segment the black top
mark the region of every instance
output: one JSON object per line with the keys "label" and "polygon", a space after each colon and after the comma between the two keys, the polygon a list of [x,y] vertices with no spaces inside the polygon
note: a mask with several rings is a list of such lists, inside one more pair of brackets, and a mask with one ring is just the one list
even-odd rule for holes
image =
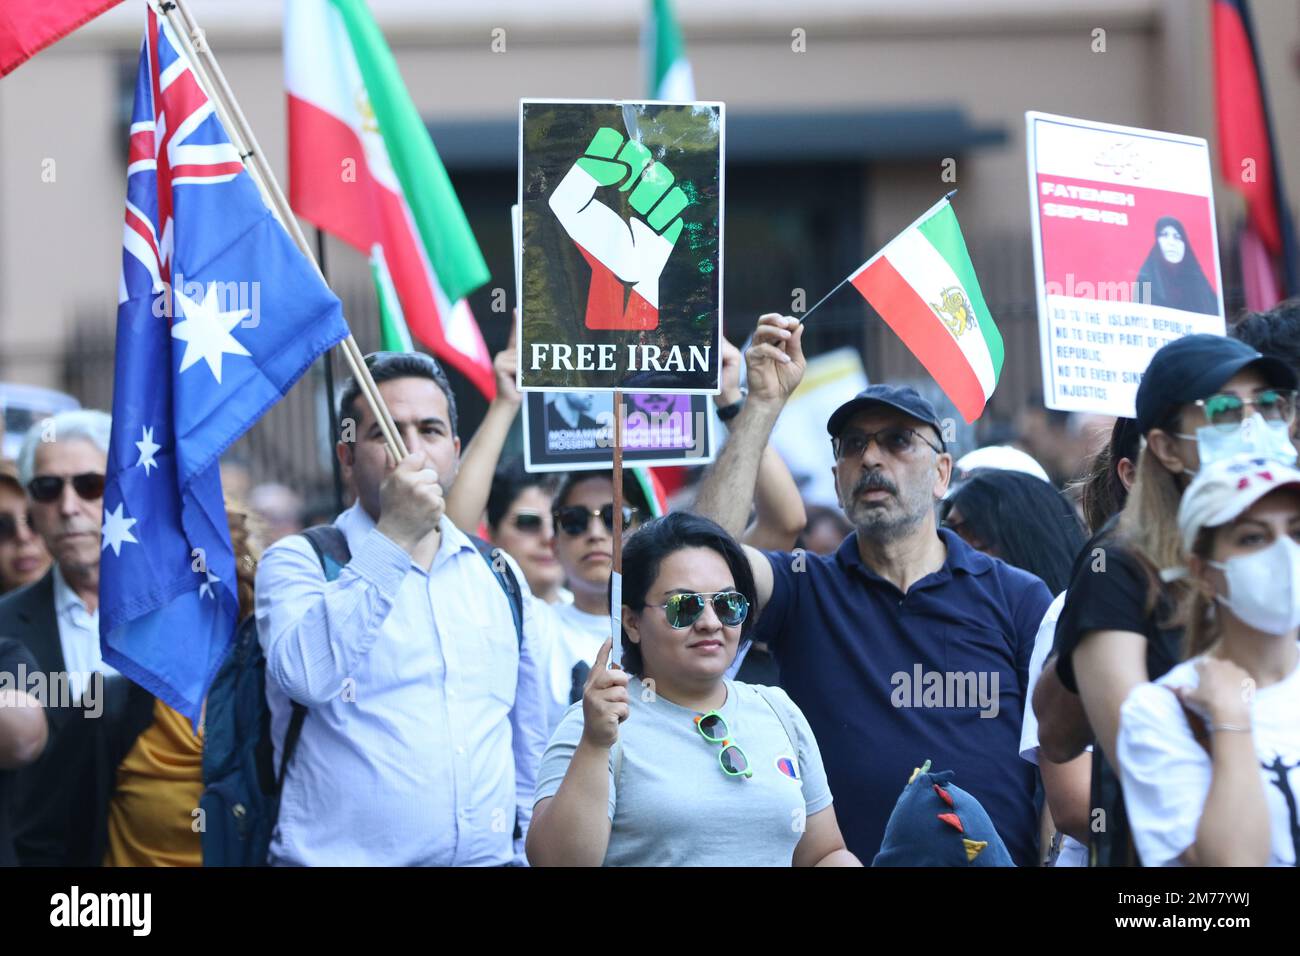
{"label": "black top", "polygon": [[[1064,687],[1078,694],[1071,654],[1086,633],[1102,630],[1130,631],[1141,634],[1147,639],[1146,660],[1149,681],[1162,676],[1180,660],[1183,629],[1168,624],[1172,605],[1163,584],[1153,609],[1148,613],[1148,594],[1152,579],[1139,557],[1118,541],[1113,520],[1086,544],[1075,564],[1064,607],[1057,626],[1053,653],[1057,655],[1057,672]],[[1101,752],[1102,759],[1093,759],[1090,807],[1104,811],[1106,827],[1090,836],[1090,863],[1094,866],[1131,866],[1140,864],[1130,834],[1119,775]]]}
{"label": "black top", "polygon": [[[19,679],[20,673],[30,675],[37,672],[37,663],[29,651],[17,640],[0,637],[0,674],[6,675],[3,684],[21,691],[26,690],[27,682]],[[0,866],[12,866],[17,864],[13,842],[12,807],[15,771],[0,770]]]}
{"label": "black top", "polygon": [[1152,610],[1147,612],[1151,576],[1138,556],[1118,540],[1112,526],[1106,526],[1088,542],[1076,560],[1062,613],[1057,624],[1053,652],[1057,657],[1057,673],[1062,684],[1073,693],[1078,693],[1071,655],[1086,633],[1104,630],[1130,631],[1141,634],[1147,639],[1147,657],[1148,679],[1156,680],[1181,660],[1182,629],[1169,624],[1172,608],[1163,586]]}

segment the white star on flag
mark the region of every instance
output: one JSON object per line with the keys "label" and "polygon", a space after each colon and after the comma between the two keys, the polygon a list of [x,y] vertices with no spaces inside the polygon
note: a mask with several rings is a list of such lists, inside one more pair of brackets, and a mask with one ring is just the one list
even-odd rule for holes
{"label": "white star on flag", "polygon": [[153,442],[152,435],[152,428],[142,426],[142,440],[134,443],[141,454],[136,464],[138,466],[143,465],[146,471],[146,477],[150,472],[150,467],[158,467],[154,456],[161,446]]}
{"label": "white star on flag", "polygon": [[206,571],[207,580],[199,587],[199,597],[213,597],[211,585],[220,581],[220,579],[210,571]]}
{"label": "white star on flag", "polygon": [[187,343],[179,371],[183,372],[201,360],[206,361],[217,382],[222,382],[222,354],[252,356],[230,332],[244,319],[252,314],[250,308],[224,312],[219,311],[216,290],[217,283],[213,282],[209,286],[202,303],[196,303],[177,289],[176,297],[186,318],[172,327],[172,336]]}
{"label": "white star on flag", "polygon": [[105,550],[111,546],[114,551],[115,556],[120,556],[121,544],[126,543],[139,543],[129,530],[137,521],[133,518],[123,516],[123,504],[119,503],[114,511],[105,513],[102,530],[103,540],[101,551]]}

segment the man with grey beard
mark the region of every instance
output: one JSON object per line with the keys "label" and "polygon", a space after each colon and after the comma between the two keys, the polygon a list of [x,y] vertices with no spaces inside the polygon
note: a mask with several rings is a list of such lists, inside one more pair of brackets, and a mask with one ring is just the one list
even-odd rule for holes
{"label": "man with grey beard", "polygon": [[[841,508],[855,529],[833,555],[746,549],[755,578],[759,614],[752,637],[775,648],[784,687],[806,715],[820,747],[848,849],[866,862],[877,854],[889,815],[913,770],[929,758],[937,770],[955,770],[954,782],[981,801],[1017,865],[1037,864],[1034,769],[1018,755],[1028,665],[1036,631],[1052,597],[1041,580],[971,548],[957,535],[937,525],[936,506],[947,490],[953,466],[935,409],[912,388],[874,384],[835,411],[827,423],[836,461],[832,469]],[[743,531],[760,458],[778,415],[803,377],[802,326],[792,317],[762,315],[747,357],[749,394],[717,462],[701,485],[695,508],[738,536]],[[948,687],[996,687],[997,702],[947,693]],[[921,683],[901,694],[899,681]]]}

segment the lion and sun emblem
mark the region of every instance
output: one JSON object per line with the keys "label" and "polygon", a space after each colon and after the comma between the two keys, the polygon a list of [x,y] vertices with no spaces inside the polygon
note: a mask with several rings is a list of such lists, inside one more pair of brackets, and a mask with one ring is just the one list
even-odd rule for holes
{"label": "lion and sun emblem", "polygon": [[969,330],[977,328],[978,323],[971,305],[962,288],[955,286],[944,289],[941,293],[941,303],[928,303],[932,309],[954,336],[959,338]]}

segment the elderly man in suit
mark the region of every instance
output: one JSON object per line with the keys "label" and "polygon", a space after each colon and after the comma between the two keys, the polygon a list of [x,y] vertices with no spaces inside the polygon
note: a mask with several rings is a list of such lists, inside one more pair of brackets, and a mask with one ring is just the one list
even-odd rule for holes
{"label": "elderly man in suit", "polygon": [[19,640],[31,653],[43,678],[50,741],[44,757],[20,775],[14,837],[20,863],[71,863],[55,826],[38,836],[39,819],[58,820],[58,802],[74,790],[58,771],[79,747],[72,739],[60,742],[65,735],[85,736],[82,716],[98,716],[103,706],[103,681],[92,676],[97,672],[110,676],[117,673],[102,661],[98,623],[98,583],[104,478],[111,427],[110,417],[102,411],[78,410],[60,413],[33,426],[25,437],[18,459],[19,477],[29,496],[32,526],[43,539],[55,563],[43,578],[0,599],[0,636]]}

